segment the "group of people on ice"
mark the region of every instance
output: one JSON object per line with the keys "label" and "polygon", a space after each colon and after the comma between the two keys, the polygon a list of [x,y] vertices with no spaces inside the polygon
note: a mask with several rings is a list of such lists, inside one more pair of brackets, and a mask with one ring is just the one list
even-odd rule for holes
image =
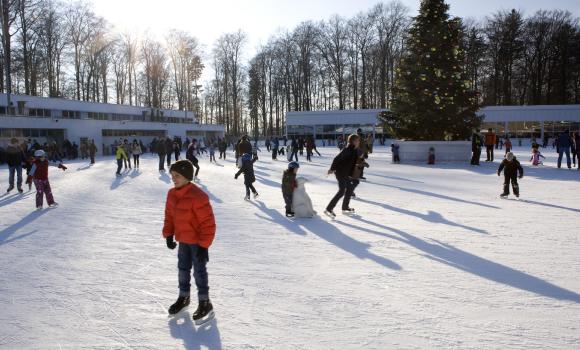
{"label": "group of people on ice", "polygon": [[[18,192],[23,194],[23,170],[26,170],[26,183],[30,190],[33,183],[36,189],[36,209],[42,209],[45,196],[49,207],[55,207],[59,204],[55,202],[48,177],[48,172],[50,163],[45,151],[41,149],[35,149],[34,146],[29,148],[26,143],[20,144],[16,138],[12,138],[9,145],[6,150],[6,160],[9,171],[9,186],[6,193],[9,193],[15,189],[15,185]],[[68,168],[61,161],[56,166],[64,171]]]}
{"label": "group of people on ice", "polygon": [[[479,166],[483,146],[485,146],[486,152],[486,162],[494,162],[494,149],[501,149],[505,148],[505,155],[512,151],[513,147],[512,143],[508,136],[501,140],[490,127],[484,135],[481,135],[480,130],[475,130],[471,137],[472,151],[471,165]],[[580,170],[580,151],[578,146],[580,143],[580,131],[574,132],[562,132],[557,135],[554,142],[555,147],[558,154],[557,167],[561,169],[564,154],[566,156],[567,166],[570,170],[578,165],[578,170]],[[540,148],[546,148],[546,141],[543,146],[532,140],[530,161],[533,166],[543,165],[542,159],[546,157],[541,153]]]}

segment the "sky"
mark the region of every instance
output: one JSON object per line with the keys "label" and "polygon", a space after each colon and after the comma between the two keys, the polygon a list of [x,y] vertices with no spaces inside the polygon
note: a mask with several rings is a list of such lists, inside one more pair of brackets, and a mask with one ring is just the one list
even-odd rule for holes
{"label": "sky", "polygon": [[[140,33],[162,39],[170,29],[177,29],[187,31],[199,39],[207,56],[206,63],[208,63],[213,43],[222,33],[233,32],[240,29],[247,33],[248,40],[245,52],[248,59],[255,53],[258,47],[266,43],[270,37],[279,31],[290,30],[300,23],[307,20],[320,21],[336,14],[346,17],[351,17],[359,12],[368,10],[380,1],[374,0],[211,0],[92,0],[95,12],[103,17],[120,32]],[[463,17],[482,18],[498,10],[515,8],[520,10],[529,15],[539,9],[565,9],[580,17],[580,0],[552,0],[548,2],[544,0],[449,0],[451,15]],[[399,0],[409,8],[412,15],[416,14],[420,0]],[[210,70],[206,69],[203,80],[209,79]]]}

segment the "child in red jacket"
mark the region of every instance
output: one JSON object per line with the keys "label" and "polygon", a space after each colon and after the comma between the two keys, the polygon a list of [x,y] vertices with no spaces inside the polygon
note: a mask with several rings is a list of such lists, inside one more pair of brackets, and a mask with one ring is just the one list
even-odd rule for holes
{"label": "child in red jacket", "polygon": [[197,325],[204,323],[213,318],[214,314],[212,305],[209,298],[208,274],[205,266],[209,260],[208,249],[212,243],[215,236],[216,226],[213,211],[207,194],[190,182],[194,179],[193,164],[188,160],[179,160],[170,167],[171,176],[175,187],[168,192],[166,204],[163,232],[168,249],[175,249],[176,245],[174,238],[179,243],[178,254],[178,264],[179,296],[177,300],[169,309],[169,314],[176,314],[190,303],[190,291],[191,271],[193,266],[193,274],[198,293],[198,307],[193,315],[193,319]]}
{"label": "child in red jacket", "polygon": [[[33,181],[37,191],[36,196],[36,206],[37,210],[43,209],[43,199],[46,195],[47,204],[52,208],[59,206],[54,200],[48,178],[48,172],[49,162],[46,158],[46,153],[42,150],[37,150],[34,154],[35,158],[32,164],[27,180],[29,186]],[[67,169],[62,163],[57,166],[64,171]]]}

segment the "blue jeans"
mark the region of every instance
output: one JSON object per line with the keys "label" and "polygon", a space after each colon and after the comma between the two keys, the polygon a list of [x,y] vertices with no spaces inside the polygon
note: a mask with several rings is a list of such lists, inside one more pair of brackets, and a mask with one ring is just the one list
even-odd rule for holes
{"label": "blue jeans", "polygon": [[558,168],[562,167],[561,166],[563,155],[565,152],[567,160],[567,164],[568,168],[572,168],[571,167],[570,148],[559,148],[558,153],[559,151],[558,164]]}
{"label": "blue jeans", "polygon": [[20,165],[16,165],[18,166],[9,167],[9,186],[13,188],[14,186],[14,182],[15,172],[17,175],[17,187],[20,189],[22,186],[22,166]]}
{"label": "blue jeans", "polygon": [[191,271],[193,266],[193,274],[198,293],[198,301],[209,300],[209,295],[208,276],[206,267],[207,261],[198,258],[197,253],[200,246],[193,244],[179,243],[178,252],[178,267],[179,271],[178,276],[180,296],[190,296],[191,278]]}

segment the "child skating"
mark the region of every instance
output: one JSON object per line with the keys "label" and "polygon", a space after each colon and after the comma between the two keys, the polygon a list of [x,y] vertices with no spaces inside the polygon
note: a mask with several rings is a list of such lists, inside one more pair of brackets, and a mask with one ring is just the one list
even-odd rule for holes
{"label": "child skating", "polygon": [[[59,206],[54,199],[48,177],[49,162],[46,158],[46,153],[42,150],[37,150],[34,154],[35,159],[34,160],[27,179],[29,186],[33,181],[37,192],[36,195],[36,208],[39,210],[43,208],[43,201],[45,195],[48,206],[52,208]],[[60,164],[57,166],[64,171],[67,169],[64,165]]]}
{"label": "child skating", "polygon": [[514,195],[518,198],[520,193],[518,184],[517,179],[523,177],[523,169],[521,165],[512,152],[508,152],[505,158],[500,165],[497,173],[499,177],[503,169],[504,172],[504,178],[503,193],[499,196],[502,198],[507,198],[511,192],[509,191],[510,181],[512,186]]}
{"label": "child skating", "polygon": [[257,159],[252,157],[252,155],[248,153],[244,153],[241,158],[241,166],[239,170],[235,175],[236,180],[240,174],[244,173],[244,184],[246,189],[246,193],[245,200],[250,201],[250,190],[253,194],[255,200],[259,195],[253,185],[256,180],[255,179],[253,164]]}
{"label": "child skating", "polygon": [[532,150],[532,154],[530,160],[532,163],[532,165],[536,166],[543,165],[543,163],[540,158],[546,159],[545,158],[541,153],[538,148],[533,148]]}
{"label": "child skating", "polygon": [[297,186],[296,178],[299,167],[299,163],[294,161],[288,164],[288,168],[283,172],[282,183],[282,192],[285,204],[286,213],[286,217],[294,217],[295,215],[292,209],[293,195],[294,191]]}
{"label": "child skating", "polygon": [[193,267],[193,274],[198,294],[198,308],[193,314],[193,321],[198,325],[205,323],[214,317],[213,307],[209,297],[208,275],[206,265],[209,260],[208,249],[211,245],[215,236],[216,228],[215,219],[208,195],[191,182],[193,178],[193,166],[189,160],[179,160],[170,167],[170,173],[175,187],[168,192],[165,210],[165,216],[163,230],[163,236],[166,240],[166,244],[169,249],[175,249],[179,242],[178,255],[178,268],[179,296],[177,300],[168,310],[170,315],[176,314],[190,304],[191,271]]}

